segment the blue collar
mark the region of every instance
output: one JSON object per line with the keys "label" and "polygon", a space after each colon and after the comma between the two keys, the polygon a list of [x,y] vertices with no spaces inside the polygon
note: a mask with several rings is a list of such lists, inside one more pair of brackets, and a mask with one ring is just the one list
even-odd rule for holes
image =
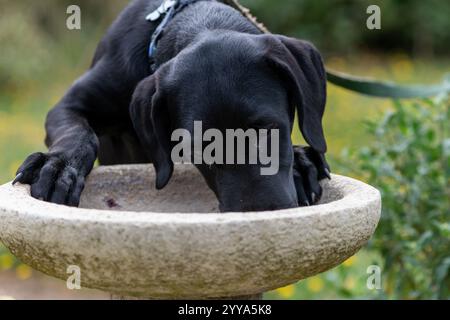
{"label": "blue collar", "polygon": [[161,20],[160,23],[151,37],[148,53],[149,60],[152,72],[156,72],[155,59],[157,49],[157,45],[163,34],[165,29],[175,16],[178,13],[191,4],[202,0],[163,0],[162,4],[156,10],[149,14],[146,18],[147,21],[155,22]]}

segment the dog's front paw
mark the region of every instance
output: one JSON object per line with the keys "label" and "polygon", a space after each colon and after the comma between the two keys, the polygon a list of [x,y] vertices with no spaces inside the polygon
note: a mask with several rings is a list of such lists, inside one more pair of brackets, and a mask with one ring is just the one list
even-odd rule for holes
{"label": "dog's front paw", "polygon": [[299,205],[302,206],[308,206],[316,204],[321,198],[323,190],[319,182],[326,178],[331,179],[330,172],[330,168],[323,154],[319,154],[313,149],[309,147],[304,147],[294,146],[294,182],[296,187]]}
{"label": "dog's front paw", "polygon": [[85,177],[76,169],[70,166],[64,157],[60,155],[53,154],[35,153],[28,157],[17,171],[17,176],[13,184],[19,183],[31,185],[31,196],[37,199],[63,205],[78,206],[80,201],[81,194],[84,188]]}

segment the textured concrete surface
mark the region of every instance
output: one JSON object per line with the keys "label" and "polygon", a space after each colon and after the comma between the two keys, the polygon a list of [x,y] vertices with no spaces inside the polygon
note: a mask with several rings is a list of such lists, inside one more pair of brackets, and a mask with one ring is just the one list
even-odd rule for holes
{"label": "textured concrete surface", "polygon": [[90,177],[82,201],[83,209],[68,208],[31,199],[28,186],[6,184],[0,187],[0,239],[15,255],[34,268],[57,278],[66,279],[68,265],[80,266],[82,286],[99,289],[118,295],[153,298],[207,298],[252,295],[287,285],[337,266],[360,249],[372,235],[379,221],[381,206],[380,194],[377,190],[356,180],[334,175],[332,181],[324,183],[325,193],[323,204],[311,207],[269,212],[219,214],[215,199],[196,170],[189,166],[177,167],[174,178],[166,190],[154,191],[153,170],[150,166],[117,166],[96,169]]}

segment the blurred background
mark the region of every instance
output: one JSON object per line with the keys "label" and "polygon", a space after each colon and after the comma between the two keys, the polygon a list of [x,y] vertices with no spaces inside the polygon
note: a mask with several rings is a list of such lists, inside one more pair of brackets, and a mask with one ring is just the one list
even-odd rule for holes
{"label": "blurred background", "polygon": [[[325,129],[330,150],[328,156],[334,172],[359,178],[379,188],[383,195],[383,216],[379,228],[367,248],[333,270],[299,283],[267,294],[270,299],[355,298],[396,299],[448,299],[450,284],[450,196],[449,183],[450,171],[449,98],[444,95],[431,99],[398,102],[361,96],[330,85],[325,122]],[[44,151],[44,124],[46,113],[61,97],[74,80],[88,67],[95,48],[108,26],[129,1],[125,0],[0,0],[0,184],[12,180],[17,169],[26,156],[35,151]],[[450,72],[450,2],[439,0],[399,0],[395,1],[365,0],[241,0],[271,31],[310,40],[320,49],[329,68],[349,73],[405,83],[430,84],[440,82],[446,72]],[[67,290],[64,283],[49,279],[18,261],[0,246],[0,298],[105,298],[102,293],[87,291],[74,293]],[[82,30],[71,31],[66,28],[66,8],[72,4],[80,5],[82,12]],[[378,4],[382,11],[382,30],[366,29],[367,6]],[[370,291],[367,286],[367,267],[378,265],[382,271],[382,288]],[[296,142],[302,142],[296,131],[293,137]]]}

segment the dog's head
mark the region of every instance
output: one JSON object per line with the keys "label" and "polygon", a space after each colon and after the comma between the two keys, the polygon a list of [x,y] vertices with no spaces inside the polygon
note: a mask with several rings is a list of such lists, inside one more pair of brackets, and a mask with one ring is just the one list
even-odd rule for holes
{"label": "dog's head", "polygon": [[[296,110],[301,131],[308,144],[319,153],[325,153],[327,149],[322,126],[322,120],[326,99],[326,75],[320,54],[312,45],[304,41],[276,35],[250,35],[231,32],[227,33],[209,32],[198,37],[197,41],[174,58],[161,66],[155,74],[142,81],[136,88],[130,110],[135,129],[152,157],[157,174],[156,186],[160,190],[170,181],[174,166],[172,152],[176,143],[172,141],[172,134],[177,129],[183,129],[195,137],[194,122],[201,121],[203,132],[212,129],[226,137],[229,129],[253,129],[257,132],[269,132],[269,139],[248,140],[261,149],[260,143],[278,139],[278,146],[268,143],[272,158],[278,160],[276,173],[264,176],[261,170],[264,166],[261,162],[240,164],[196,162],[196,165],[219,200],[222,211],[255,211],[297,207],[297,197],[293,179],[293,149],[291,137]],[[223,152],[231,152],[226,147],[228,141],[223,141]],[[250,149],[246,148],[244,157],[248,162]],[[192,159],[197,151],[192,144]],[[271,135],[275,128],[278,135]],[[218,140],[209,136],[209,141]],[[203,141],[202,149],[208,145]]]}

